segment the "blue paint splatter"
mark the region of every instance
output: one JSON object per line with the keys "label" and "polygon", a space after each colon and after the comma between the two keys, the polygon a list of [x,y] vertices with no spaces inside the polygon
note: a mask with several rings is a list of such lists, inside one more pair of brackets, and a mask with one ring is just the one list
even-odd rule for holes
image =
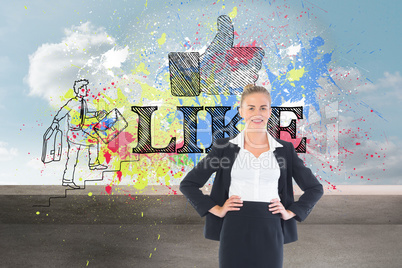
{"label": "blue paint splatter", "polygon": [[[299,53],[295,58],[294,62],[288,65],[285,74],[276,75],[268,68],[265,68],[269,79],[272,85],[273,96],[272,103],[273,106],[279,106],[284,102],[290,101],[295,102],[302,100],[304,94],[305,100],[304,113],[308,121],[309,107],[311,104],[319,114],[319,104],[317,99],[316,90],[321,87],[318,83],[318,79],[322,77],[328,80],[332,84],[333,84],[339,89],[334,80],[330,76],[328,70],[328,64],[331,62],[332,52],[323,54],[318,53],[318,48],[324,45],[324,39],[318,36],[309,41],[310,47],[308,50],[300,40],[301,49]],[[304,68],[304,72],[299,80],[290,81],[286,74],[292,70],[299,70]]]}

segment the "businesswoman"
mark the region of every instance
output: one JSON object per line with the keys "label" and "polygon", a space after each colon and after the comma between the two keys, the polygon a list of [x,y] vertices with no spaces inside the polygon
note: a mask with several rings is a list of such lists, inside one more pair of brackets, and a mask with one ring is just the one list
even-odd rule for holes
{"label": "businesswoman", "polygon": [[[273,138],[267,131],[267,125],[271,112],[271,98],[269,93],[264,87],[249,85],[244,88],[241,98],[239,111],[240,115],[245,121],[245,129],[233,138],[217,139],[208,154],[185,176],[180,185],[180,190],[200,215],[206,217],[204,232],[206,238],[220,241],[219,252],[219,267],[224,268],[249,267],[253,268],[266,267],[273,268],[282,267],[283,261],[283,244],[292,242],[297,240],[296,221],[303,222],[323,193],[323,187],[308,168],[304,166],[303,162],[297,155],[292,143]],[[216,173],[210,195],[204,195],[200,189],[215,171]],[[292,177],[304,192],[297,201],[294,202]]]}

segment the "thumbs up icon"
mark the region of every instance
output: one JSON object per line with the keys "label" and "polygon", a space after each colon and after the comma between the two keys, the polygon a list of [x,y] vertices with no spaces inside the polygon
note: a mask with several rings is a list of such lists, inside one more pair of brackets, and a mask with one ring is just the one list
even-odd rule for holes
{"label": "thumbs up icon", "polygon": [[261,68],[264,49],[257,47],[233,47],[234,33],[232,21],[227,15],[221,15],[217,21],[218,31],[212,42],[203,54],[200,56],[198,52],[173,52],[169,53],[169,64],[171,88],[171,92],[173,96],[190,97],[197,96],[202,92],[212,95],[221,95],[219,94],[231,95],[240,94],[246,84],[254,84],[258,77],[258,72]]}

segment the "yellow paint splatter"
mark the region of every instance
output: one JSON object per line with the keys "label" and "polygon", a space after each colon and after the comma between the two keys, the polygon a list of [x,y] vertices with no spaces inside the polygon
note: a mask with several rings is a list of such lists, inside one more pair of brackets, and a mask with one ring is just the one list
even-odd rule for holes
{"label": "yellow paint splatter", "polygon": [[166,42],[166,33],[162,33],[162,34],[161,38],[157,40],[157,41],[160,47],[162,45]]}
{"label": "yellow paint splatter", "polygon": [[173,175],[174,178],[179,178],[183,176],[183,172],[181,171],[178,172]]}
{"label": "yellow paint splatter", "polygon": [[27,9],[27,6],[24,6],[25,9]]}
{"label": "yellow paint splatter", "polygon": [[151,258],[152,254],[151,252],[149,258]]}
{"label": "yellow paint splatter", "polygon": [[160,234],[158,234],[158,241],[160,238]]}
{"label": "yellow paint splatter", "polygon": [[73,89],[71,87],[66,93],[66,94],[60,96],[61,101],[66,101],[70,99],[75,97],[75,93]]}
{"label": "yellow paint splatter", "polygon": [[[157,177],[162,177],[166,175],[169,170],[170,169],[166,166],[163,166],[161,165],[156,168],[156,173]],[[165,164],[164,162],[163,164]]]}
{"label": "yellow paint splatter", "polygon": [[36,215],[40,215],[40,212],[38,211],[37,210]]}
{"label": "yellow paint splatter", "polygon": [[233,7],[232,13],[231,11],[229,14],[228,14],[231,19],[235,18],[237,15],[237,7]]}
{"label": "yellow paint splatter", "polygon": [[302,76],[304,75],[305,71],[304,67],[300,69],[294,69],[290,70],[287,74],[287,79],[290,81],[299,81]]}
{"label": "yellow paint splatter", "polygon": [[90,265],[89,264],[89,260],[87,260],[86,266]]}
{"label": "yellow paint splatter", "polygon": [[132,74],[135,74],[141,72],[147,75],[151,74],[150,73],[146,68],[145,64],[142,61],[140,64],[136,66],[134,70],[132,70]]}
{"label": "yellow paint splatter", "polygon": [[147,6],[147,4],[148,0],[146,0],[145,5],[146,8]]}
{"label": "yellow paint splatter", "polygon": [[141,217],[143,217],[143,212],[141,212]]}
{"label": "yellow paint splatter", "polygon": [[88,196],[92,196],[93,195],[91,191],[90,193],[89,191]]}

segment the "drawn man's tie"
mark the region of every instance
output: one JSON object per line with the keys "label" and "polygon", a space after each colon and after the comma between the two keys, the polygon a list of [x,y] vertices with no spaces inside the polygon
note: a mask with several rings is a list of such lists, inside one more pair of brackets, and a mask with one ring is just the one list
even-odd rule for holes
{"label": "drawn man's tie", "polygon": [[84,98],[82,98],[81,101],[80,118],[81,122],[80,123],[80,128],[82,129],[84,125],[85,121],[86,109],[86,102]]}

